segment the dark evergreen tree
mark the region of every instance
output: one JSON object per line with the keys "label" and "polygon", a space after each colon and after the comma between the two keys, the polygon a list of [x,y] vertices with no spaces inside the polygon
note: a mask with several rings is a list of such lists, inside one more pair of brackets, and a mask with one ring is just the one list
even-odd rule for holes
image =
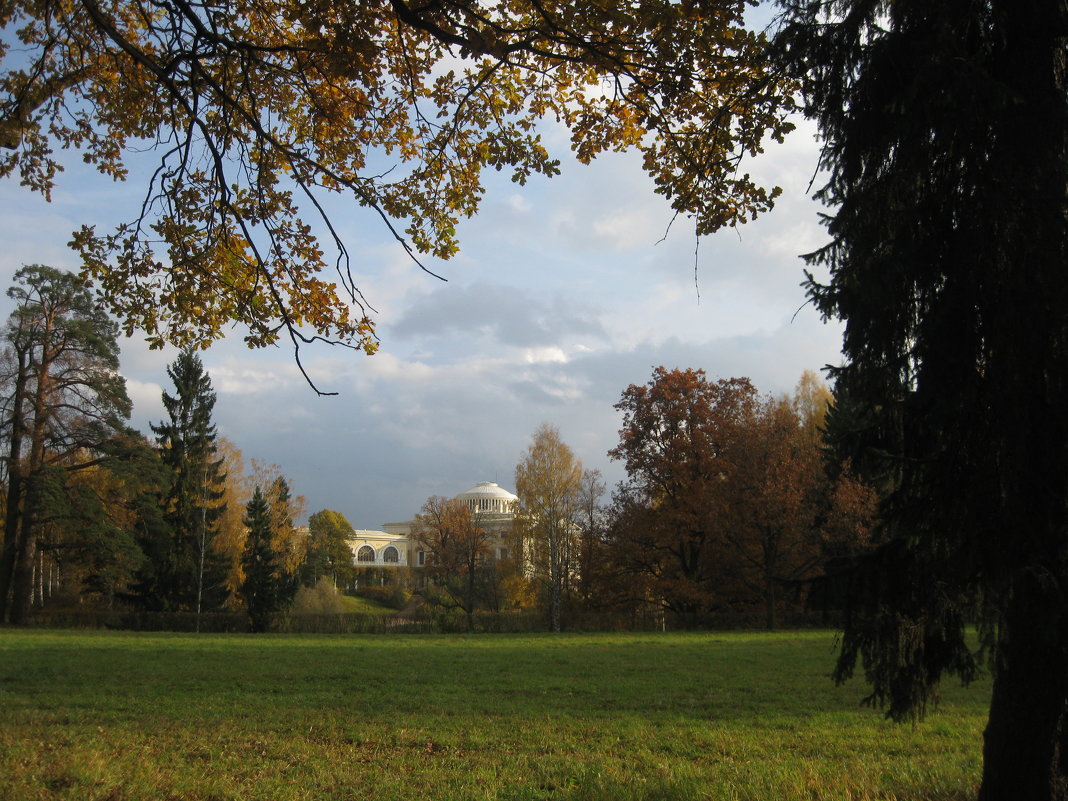
{"label": "dark evergreen tree", "polygon": [[271,505],[257,484],[247,505],[244,521],[248,533],[242,560],[245,577],[241,587],[241,593],[247,608],[252,632],[263,632],[268,630],[271,615],[279,609],[281,601],[281,589],[282,573],[279,559],[272,542],[274,530]]}
{"label": "dark evergreen tree", "polygon": [[290,605],[299,586],[298,567],[292,558],[297,545],[295,528],[293,524],[292,493],[287,480],[282,476],[277,476],[272,482],[268,500],[271,510],[272,536],[271,541],[276,563],[276,610],[284,609]]}
{"label": "dark evergreen tree", "polygon": [[71,475],[101,463],[107,456],[108,443],[124,431],[131,409],[123,378],[118,373],[117,327],[95,304],[84,283],[77,276],[37,264],[20,269],[7,295],[17,303],[5,330],[3,413],[0,422],[4,439],[7,481],[3,547],[0,551],[0,621],[8,611],[11,623],[28,623],[32,610],[34,578],[42,532],[71,516]]}
{"label": "dark evergreen tree", "polygon": [[824,316],[843,319],[845,364],[835,372],[835,395],[849,406],[832,427],[884,493],[877,547],[856,565],[837,676],[845,679],[860,658],[873,685],[872,697],[898,719],[921,713],[944,673],[973,678],[978,661],[965,636],[965,624],[976,614],[992,660],[995,684],[985,739],[981,799],[1068,799],[1068,413],[1068,225],[1068,96],[1066,82],[1067,0],[809,0],[788,3],[778,43],[785,68],[802,78],[809,112],[820,123],[829,180],[819,195],[836,210],[826,223],[832,241],[809,259],[830,269],[828,283],[810,282],[811,295]]}
{"label": "dark evergreen tree", "polygon": [[[130,429],[114,441],[99,485],[91,488],[91,501],[101,506],[102,515],[98,515],[95,522],[85,526],[76,541],[77,558],[86,568],[85,589],[97,593],[111,605],[111,599],[144,606],[145,578],[153,575],[153,560],[145,551],[146,547],[167,541],[170,529],[164,517],[163,497],[169,485],[168,471],[163,464],[158,451],[141,432]],[[129,571],[131,566],[136,567],[131,575]]]}
{"label": "dark evergreen tree", "polygon": [[227,597],[225,586],[226,564],[211,546],[224,506],[221,502],[226,475],[222,470],[223,459],[216,457],[216,429],[212,417],[216,396],[202,362],[192,349],[185,349],[166,370],[176,389],[173,396],[164,391],[162,398],[169,419],[151,427],[156,438],[162,461],[168,469],[169,487],[164,498],[165,518],[169,526],[167,542],[147,545],[146,549],[154,558],[153,594],[148,600],[151,606],[170,611],[204,611],[220,607]]}

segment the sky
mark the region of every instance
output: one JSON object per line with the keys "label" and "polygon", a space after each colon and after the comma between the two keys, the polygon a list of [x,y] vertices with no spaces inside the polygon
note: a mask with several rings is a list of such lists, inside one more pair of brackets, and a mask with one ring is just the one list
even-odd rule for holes
{"label": "sky", "polygon": [[[773,211],[755,222],[696,241],[691,224],[680,218],[664,236],[673,216],[633,154],[608,154],[588,167],[567,159],[562,131],[548,131],[548,143],[565,156],[561,175],[520,186],[492,174],[479,215],[460,226],[461,254],[446,262],[425,261],[446,283],[421,272],[373,214],[354,205],[331,204],[333,219],[351,252],[358,285],[374,311],[381,348],[374,357],[322,345],[302,350],[302,361],[320,388],[339,394],[321,398],[304,382],[287,347],[248,351],[239,331],[201,354],[216,391],[215,420],[220,433],[250,458],[278,465],[311,512],[335,508],[360,530],[411,518],[431,495],[453,496],[483,480],[514,490],[514,472],[540,423],[555,425],[585,467],[602,470],[610,489],[626,476],[606,453],[617,444],[621,417],[613,407],[627,385],[647,383],[655,366],[704,369],[711,379],[747,375],[763,393],[790,393],[803,371],[840,363],[841,327],[823,322],[804,296],[802,255],[827,239],[816,218],[821,209],[810,197],[818,150],[812,126],[799,120],[797,131],[744,168],[784,190]],[[65,244],[83,223],[107,228],[135,214],[144,191],[140,183],[115,184],[94,174],[73,154],[49,203],[13,181],[0,181],[0,281],[6,288],[18,267],[35,262],[75,271],[79,263]],[[164,419],[161,397],[176,350],[151,351],[138,336],[121,339],[121,368],[135,406],[131,424],[148,434],[148,424]]]}

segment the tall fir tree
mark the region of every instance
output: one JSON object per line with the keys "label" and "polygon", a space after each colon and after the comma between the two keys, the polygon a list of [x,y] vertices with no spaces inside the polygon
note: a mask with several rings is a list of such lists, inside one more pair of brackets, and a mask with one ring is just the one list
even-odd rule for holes
{"label": "tall fir tree", "polygon": [[273,526],[271,506],[258,484],[246,506],[244,524],[248,532],[242,560],[245,576],[240,590],[248,612],[251,632],[267,632],[271,616],[279,607],[281,574],[278,556],[273,546]]}
{"label": "tall fir tree", "polygon": [[225,588],[226,565],[211,547],[223,506],[225,475],[222,469],[223,460],[216,455],[216,429],[211,416],[217,398],[201,361],[193,349],[185,349],[166,370],[176,389],[173,396],[164,391],[162,400],[169,419],[152,426],[163,463],[169,470],[169,487],[165,497],[165,516],[170,528],[166,542],[145,549],[156,556],[146,591],[148,605],[168,611],[204,611],[217,608],[225,602],[228,593]]}
{"label": "tall fir tree", "polygon": [[897,719],[921,713],[944,673],[971,678],[979,667],[964,626],[976,612],[995,673],[979,799],[1068,799],[1068,414],[1068,83],[1068,1],[1060,0],[836,0],[832,2],[789,2],[778,42],[785,67],[804,79],[807,105],[824,138],[823,164],[829,178],[820,196],[836,210],[826,220],[832,242],[809,258],[829,269],[829,282],[809,285],[822,314],[843,320],[845,365],[834,374],[841,410],[829,427],[884,493],[876,548],[856,565],[838,673],[844,679],[861,659],[874,694]]}

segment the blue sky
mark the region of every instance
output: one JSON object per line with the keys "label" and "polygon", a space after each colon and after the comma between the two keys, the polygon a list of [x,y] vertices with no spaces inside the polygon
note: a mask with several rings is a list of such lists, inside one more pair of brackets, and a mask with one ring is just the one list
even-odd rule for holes
{"label": "blue sky", "polygon": [[[801,122],[798,131],[745,169],[785,188],[775,210],[756,222],[702,240],[696,255],[692,226],[680,219],[663,240],[672,213],[655,194],[635,155],[609,154],[588,167],[564,160],[563,175],[518,186],[492,175],[480,215],[460,226],[462,253],[446,263],[427,261],[447,282],[430,277],[414,266],[374,215],[354,206],[332,203],[334,220],[353,255],[353,270],[368,302],[375,308],[382,349],[373,357],[325,347],[307,348],[301,356],[320,387],[340,394],[318,398],[303,382],[286,347],[250,353],[243,345],[239,333],[202,354],[218,395],[216,419],[220,432],[251,458],[278,464],[307,501],[308,511],[335,508],[360,529],[409,518],[430,495],[454,495],[481,480],[494,480],[512,490],[514,469],[539,423],[555,424],[586,466],[600,468],[612,486],[624,476],[605,453],[616,444],[620,419],[613,407],[626,385],[646,382],[655,366],[704,368],[712,378],[748,375],[763,392],[790,392],[802,372],[839,361],[840,331],[805,304],[801,255],[826,238],[817,223],[818,206],[807,197],[818,151],[812,128]],[[108,226],[133,215],[140,201],[140,184],[114,184],[91,173],[74,156],[49,203],[10,181],[0,183],[0,279],[5,287],[21,264],[42,263],[71,270],[78,265],[65,243],[82,223]],[[122,340],[122,368],[135,404],[133,423],[143,431],[164,415],[159,398],[174,351],[151,351],[136,337]]]}

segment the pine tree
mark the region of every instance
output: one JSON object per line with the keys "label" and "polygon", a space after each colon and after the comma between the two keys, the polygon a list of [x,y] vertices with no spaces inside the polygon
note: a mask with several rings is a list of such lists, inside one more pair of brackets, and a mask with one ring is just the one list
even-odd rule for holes
{"label": "pine tree", "polygon": [[810,257],[830,270],[829,283],[809,285],[822,314],[845,321],[845,365],[834,374],[843,411],[830,427],[884,494],[876,548],[855,569],[838,676],[845,679],[860,658],[873,685],[872,697],[898,719],[920,714],[945,673],[973,678],[979,665],[965,635],[965,623],[977,614],[994,669],[994,689],[985,739],[981,799],[1068,799],[1068,406],[1068,203],[1068,86],[1065,75],[1068,4],[1065,0],[842,0],[789,4],[779,42],[785,66],[804,78],[809,112],[820,124],[829,179],[820,196],[837,210],[826,220],[832,242]]}
{"label": "pine tree", "polygon": [[226,600],[225,566],[210,546],[224,506],[219,503],[224,493],[225,475],[221,469],[223,460],[216,457],[216,429],[211,419],[216,397],[202,362],[193,350],[186,348],[166,370],[174,384],[175,394],[162,393],[168,420],[152,426],[162,460],[169,470],[170,486],[165,498],[165,516],[170,528],[168,541],[156,549],[154,596],[149,603],[169,611],[201,611],[218,607]]}
{"label": "pine tree", "polygon": [[103,461],[109,442],[122,433],[132,408],[118,366],[117,326],[94,303],[83,281],[74,275],[38,264],[20,268],[7,295],[17,303],[5,330],[5,392],[0,424],[5,441],[7,478],[3,547],[0,551],[0,621],[9,605],[11,623],[28,623],[32,610],[34,575],[41,529],[52,521],[71,517],[70,476]]}

